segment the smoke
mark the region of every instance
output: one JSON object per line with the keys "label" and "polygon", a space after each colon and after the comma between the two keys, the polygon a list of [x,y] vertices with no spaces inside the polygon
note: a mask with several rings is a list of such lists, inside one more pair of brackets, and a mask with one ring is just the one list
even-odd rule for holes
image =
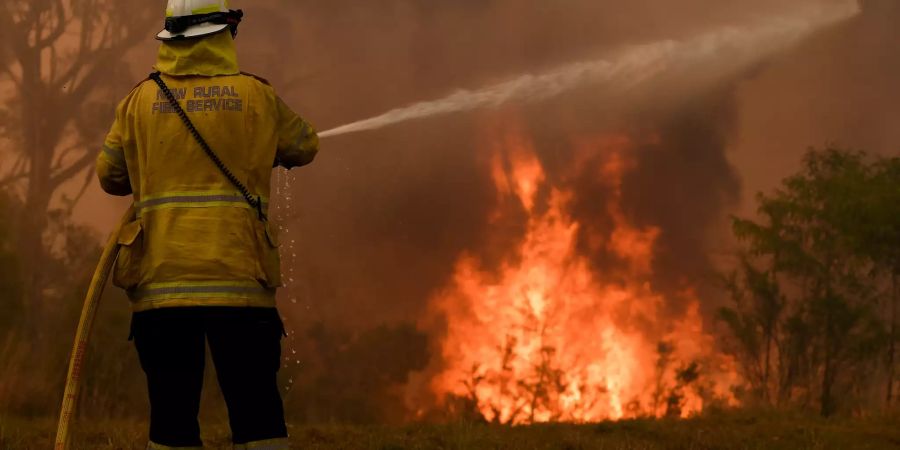
{"label": "smoke", "polygon": [[411,120],[483,108],[495,108],[510,102],[539,102],[588,83],[605,83],[617,89],[632,89],[660,73],[694,65],[710,66],[715,62],[720,69],[725,58],[735,67],[742,66],[781,47],[787,46],[818,27],[848,17],[857,11],[850,3],[822,10],[806,11],[807,16],[778,19],[755,27],[723,29],[684,41],[667,40],[631,48],[617,58],[575,63],[541,74],[526,74],[505,82],[479,90],[462,90],[436,101],[422,102],[389,111],[378,116],[334,128],[320,133],[321,138],[381,128]]}
{"label": "smoke", "polygon": [[[582,252],[595,260],[596,270],[609,270],[611,263],[590,250],[590,228],[602,227],[606,212],[600,206],[608,193],[592,179],[561,180],[573,161],[585,160],[572,141],[585,136],[621,132],[662,136],[659,144],[638,147],[636,168],[624,187],[629,217],[640,225],[662,227],[656,282],[678,288],[678,283],[710,276],[709,233],[740,197],[740,180],[728,158],[740,106],[733,97],[750,69],[763,70],[770,54],[781,55],[816,29],[855,11],[854,1],[764,2],[685,1],[676,9],[664,2],[646,0],[629,4],[589,1],[543,3],[524,8],[516,1],[464,2],[395,1],[379,6],[349,2],[260,2],[273,11],[250,14],[239,39],[243,69],[268,77],[288,102],[321,129],[332,129],[359,117],[377,117],[402,105],[415,105],[416,111],[458,112],[403,122],[372,132],[325,139],[316,164],[289,175],[295,214],[285,220],[296,245],[295,284],[285,290],[286,312],[296,320],[319,320],[365,326],[384,321],[419,320],[429,297],[444,286],[461,251],[487,252],[485,263],[502,260],[508,248],[493,248],[494,236],[502,233],[513,243],[522,224],[494,224],[488,219],[495,204],[487,154],[491,123],[515,117],[530,137],[552,183],[574,183],[573,217],[583,224]],[[399,119],[415,114],[395,110],[388,118]],[[431,98],[443,99],[426,107],[418,101]],[[466,87],[470,90],[447,94],[454,87]]]}
{"label": "smoke", "polygon": [[900,155],[900,104],[897,100],[897,81],[900,76],[900,2],[893,0],[863,0],[863,13],[851,20],[840,23],[806,40],[794,50],[771,61],[767,68],[736,90],[735,95],[740,107],[740,115],[729,159],[741,172],[744,182],[743,205],[738,213],[747,217],[754,213],[754,197],[757,192],[767,192],[776,187],[779,181],[800,169],[802,156],[809,146],[836,145],[882,155]]}
{"label": "smoke", "polygon": [[[590,229],[603,227],[605,188],[588,175],[569,181],[562,176],[574,161],[592,161],[573,143],[580,137],[619,132],[659,138],[635,148],[636,167],[623,186],[626,212],[637,225],[661,227],[657,282],[677,287],[680,280],[696,280],[710,273],[709,253],[725,250],[728,242],[713,235],[744,194],[772,185],[808,145],[838,139],[851,145],[864,135],[883,148],[896,141],[889,123],[898,119],[882,86],[893,86],[882,69],[892,52],[876,53],[870,24],[824,26],[856,9],[853,0],[686,0],[676,3],[659,0],[580,0],[523,3],[519,0],[390,0],[385,2],[260,0],[233,4],[247,12],[238,40],[241,68],[268,78],[287,103],[322,130],[334,129],[360,118],[387,116],[369,124],[393,126],[323,140],[322,151],[314,165],[281,176],[292,201],[291,212],[279,218],[297,247],[287,257],[295,282],[282,292],[283,311],[293,321],[321,321],[365,327],[384,322],[414,321],[421,317],[429,296],[446,284],[461,250],[485,249],[487,265],[503,256],[504,248],[484,248],[497,233],[515,240],[521,225],[490,223],[494,189],[485,155],[491,123],[514,117],[531,139],[552,183],[570,186],[577,196],[571,214],[584,227],[580,251],[594,260],[598,271],[612,263],[590,252]],[[126,205],[103,195],[94,186],[77,212],[79,219],[108,230]],[[151,37],[125,61],[138,79],[149,65],[157,43]],[[124,97],[133,83],[117,87]]]}

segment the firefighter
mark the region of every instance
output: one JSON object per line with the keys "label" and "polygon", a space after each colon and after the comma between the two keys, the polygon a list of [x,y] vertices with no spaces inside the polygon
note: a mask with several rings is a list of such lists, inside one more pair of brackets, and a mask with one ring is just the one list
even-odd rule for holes
{"label": "firefighter", "polygon": [[275,304],[275,291],[281,284],[278,238],[267,217],[273,163],[289,169],[311,163],[318,150],[318,137],[313,127],[292,111],[264,79],[239,71],[234,40],[243,12],[229,10],[227,0],[169,0],[165,29],[156,36],[161,42],[153,75],[134,89],[118,106],[114,121],[96,164],[102,189],[115,196],[134,195],[136,219],[122,229],[119,239],[121,248],[114,271],[114,284],[126,290],[133,307],[131,335],[147,380],[150,405],[149,449],[202,448],[198,419],[207,342],[227,406],[235,448],[288,449],[282,401],[275,377],[280,366],[283,325]]}

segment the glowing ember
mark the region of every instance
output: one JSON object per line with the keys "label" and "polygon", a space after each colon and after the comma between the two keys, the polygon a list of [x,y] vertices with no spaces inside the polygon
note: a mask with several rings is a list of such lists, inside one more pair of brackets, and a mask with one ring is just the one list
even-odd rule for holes
{"label": "glowing ember", "polygon": [[[604,155],[597,174],[610,188],[605,207],[613,226],[607,235],[589,237],[590,249],[612,254],[623,263],[606,279],[599,278],[576,248],[580,225],[566,212],[573,193],[546,184],[547,177],[528,140],[518,133],[509,133],[494,148],[492,175],[501,201],[515,199],[528,216],[525,234],[516,252],[495,271],[481,270],[479,258],[468,254],[459,260],[452,285],[431,301],[435,312],[446,317],[447,331],[442,345],[443,369],[433,377],[431,387],[442,399],[450,396],[468,399],[486,420],[507,423],[562,421],[586,422],[639,416],[688,415],[702,410],[705,401],[718,397],[734,403],[728,388],[737,381],[728,362],[712,355],[713,339],[704,333],[698,302],[690,291],[677,300],[688,305],[681,317],[663,317],[664,298],[654,292],[650,284],[653,253],[659,229],[632,227],[622,210],[620,188],[623,176],[629,169],[628,150],[632,143],[625,137],[599,139],[581,144],[578,154]],[[503,217],[503,209],[498,207],[495,219]]]}

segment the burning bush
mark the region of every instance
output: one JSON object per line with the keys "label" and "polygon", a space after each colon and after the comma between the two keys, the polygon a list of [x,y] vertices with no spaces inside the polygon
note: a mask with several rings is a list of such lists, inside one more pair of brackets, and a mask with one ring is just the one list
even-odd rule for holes
{"label": "burning bush", "polygon": [[700,412],[707,402],[717,399],[734,405],[731,389],[738,381],[731,359],[716,353],[713,336],[705,332],[696,295],[686,288],[677,301],[688,306],[673,316],[666,297],[653,289],[651,274],[658,228],[634,226],[622,210],[621,187],[623,177],[633,166],[629,154],[634,142],[627,136],[603,137],[582,142],[581,155],[601,155],[599,166],[576,164],[571,172],[591,171],[605,183],[610,194],[605,201],[605,216],[597,219],[611,224],[604,234],[591,236],[590,248],[617,262],[602,274],[576,249],[581,225],[567,212],[574,192],[550,184],[529,140],[517,130],[501,132],[493,147],[492,172],[499,202],[492,219],[500,225],[507,216],[524,213],[525,230],[512,252],[495,267],[486,267],[474,252],[460,257],[451,284],[431,300],[433,318],[446,322],[446,333],[440,345],[440,360],[434,362],[431,390],[440,399],[451,399],[447,407],[471,415],[471,407],[487,421],[514,424],[556,421],[586,422],[644,416],[686,416]]}

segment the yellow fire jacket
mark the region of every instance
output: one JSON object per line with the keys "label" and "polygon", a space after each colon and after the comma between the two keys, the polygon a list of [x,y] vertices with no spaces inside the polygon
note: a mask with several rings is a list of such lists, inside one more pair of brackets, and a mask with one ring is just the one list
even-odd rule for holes
{"label": "yellow fire jacket", "polygon": [[[275,289],[281,285],[277,237],[201,149],[155,83],[150,79],[137,86],[117,108],[115,120],[96,163],[102,189],[117,196],[134,195],[137,219],[124,228],[118,240],[122,247],[114,270],[114,283],[127,291],[136,312],[165,307],[206,306],[275,306]],[[224,32],[197,40],[162,43],[156,68],[198,130],[224,163],[267,208],[273,161],[289,169],[312,162],[318,150],[318,138],[314,128],[289,109],[264,80],[239,72],[234,43],[230,33]]]}

